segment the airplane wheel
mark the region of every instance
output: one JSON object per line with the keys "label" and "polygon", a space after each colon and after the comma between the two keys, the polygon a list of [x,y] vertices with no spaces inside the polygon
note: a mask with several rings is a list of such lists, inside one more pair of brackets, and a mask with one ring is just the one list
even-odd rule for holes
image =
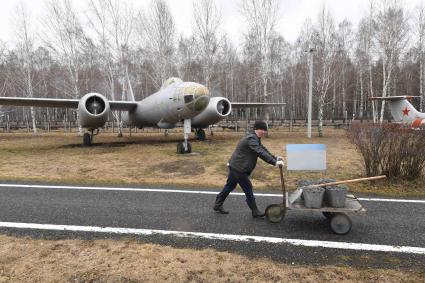
{"label": "airplane wheel", "polygon": [[177,146],[177,153],[180,154],[184,154],[184,148],[183,143],[178,143]]}
{"label": "airplane wheel", "polygon": [[330,221],[330,226],[332,231],[336,234],[340,235],[344,235],[348,233],[351,229],[352,228],[352,224],[351,220],[346,214],[342,213],[335,213],[332,217]]}
{"label": "airplane wheel", "polygon": [[84,133],[83,138],[83,146],[91,146],[92,142],[91,135],[88,133]]}
{"label": "airplane wheel", "polygon": [[191,153],[192,151],[191,145],[192,144],[188,143],[188,150],[184,153]]}
{"label": "airplane wheel", "polygon": [[189,149],[185,150],[183,142],[177,144],[177,153],[180,154],[190,153],[192,152],[191,145],[192,144],[188,143],[188,148]]}
{"label": "airplane wheel", "polygon": [[197,140],[204,141],[206,137],[205,131],[203,129],[200,129],[196,130],[196,136]]}

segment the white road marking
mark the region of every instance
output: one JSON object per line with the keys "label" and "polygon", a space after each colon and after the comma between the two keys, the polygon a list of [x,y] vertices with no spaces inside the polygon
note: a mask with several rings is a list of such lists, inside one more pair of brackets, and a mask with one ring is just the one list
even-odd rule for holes
{"label": "white road marking", "polygon": [[197,238],[228,241],[249,242],[255,242],[279,244],[287,244],[297,246],[317,247],[326,248],[369,251],[384,252],[392,252],[414,254],[425,254],[425,248],[421,247],[403,246],[398,246],[370,244],[343,242],[322,241],[314,240],[291,239],[283,238],[269,237],[242,235],[221,234],[177,231],[143,229],[107,227],[85,226],[62,225],[27,223],[0,222],[0,227],[6,228],[29,229],[45,230],[64,231],[103,233],[143,235],[164,235],[188,238]]}
{"label": "white road marking", "polygon": [[[106,187],[77,186],[46,185],[37,185],[15,184],[0,184],[0,188],[17,188],[40,189],[53,189],[76,190],[84,190],[117,191],[122,191],[145,192],[154,192],[175,193],[198,194],[203,194],[214,195],[218,194],[218,191],[207,191],[187,190],[165,189],[146,188]],[[357,198],[362,201],[387,202],[414,203],[425,204],[425,200],[398,199],[372,198]],[[262,197],[282,197],[282,194],[255,193],[255,196]],[[232,192],[231,195],[244,196],[244,193]]]}
{"label": "white road marking", "polygon": [[358,200],[365,201],[383,202],[393,202],[410,203],[421,203],[425,204],[425,200],[418,200],[400,199],[393,199],[375,198],[358,198]]}

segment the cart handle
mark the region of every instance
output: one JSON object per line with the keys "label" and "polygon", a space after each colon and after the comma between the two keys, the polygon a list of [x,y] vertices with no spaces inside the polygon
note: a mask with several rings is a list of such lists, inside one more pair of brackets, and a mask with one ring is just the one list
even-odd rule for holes
{"label": "cart handle", "polygon": [[339,181],[327,183],[319,184],[312,185],[302,187],[304,188],[315,188],[329,186],[337,185],[342,184],[358,182],[365,181],[377,180],[386,178],[386,175],[383,175],[379,176],[370,177],[354,179]]}
{"label": "cart handle", "polygon": [[286,209],[286,187],[283,172],[283,166],[281,165],[279,165],[280,175],[281,186],[283,195],[283,199],[281,207],[281,212],[285,213]]}

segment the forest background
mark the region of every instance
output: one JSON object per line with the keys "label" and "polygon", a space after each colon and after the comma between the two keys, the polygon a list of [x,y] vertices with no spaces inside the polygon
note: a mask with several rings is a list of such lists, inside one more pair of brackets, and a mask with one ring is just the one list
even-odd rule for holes
{"label": "forest background", "polygon": [[[282,6],[279,0],[258,1],[242,0],[238,2],[239,12],[245,20],[243,39],[237,46],[224,30],[221,6],[214,0],[193,1],[193,27],[191,35],[177,34],[175,22],[166,0],[152,0],[146,10],[137,10],[130,1],[106,0],[86,0],[86,9],[83,13],[76,9],[73,0],[46,0],[44,14],[39,18],[33,18],[23,3],[18,4],[14,21],[16,46],[12,47],[0,41],[0,96],[68,98],[79,98],[88,92],[98,92],[113,100],[123,100],[130,89],[129,80],[137,101],[157,91],[168,77],[176,77],[205,84],[210,90],[212,96],[225,96],[232,101],[249,102],[286,102],[287,106],[273,109],[269,119],[306,119],[307,109],[309,60],[313,59],[313,119],[319,120],[319,133],[322,120],[353,119],[381,121],[390,118],[383,103],[375,106],[366,99],[371,96],[416,95],[421,97],[415,103],[419,110],[424,110],[425,6],[421,3],[412,10],[406,10],[401,1],[393,0],[370,1],[368,10],[356,26],[346,19],[338,23],[324,3],[315,19],[306,18],[295,43],[290,43],[278,32],[276,27]],[[32,121],[36,133],[36,120],[76,120],[76,114],[62,109],[4,107],[0,108],[2,119]],[[252,118],[263,114],[258,108],[248,112]],[[232,118],[244,118],[246,113],[234,111]],[[114,112],[113,119],[118,121],[121,116]]]}

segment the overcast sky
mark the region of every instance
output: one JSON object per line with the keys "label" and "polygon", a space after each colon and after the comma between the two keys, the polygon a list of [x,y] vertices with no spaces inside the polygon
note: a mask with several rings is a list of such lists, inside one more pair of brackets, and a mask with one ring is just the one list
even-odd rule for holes
{"label": "overcast sky", "polygon": [[[280,19],[276,28],[290,43],[295,41],[304,22],[309,16],[315,23],[318,12],[323,2],[328,6],[338,24],[345,18],[351,21],[356,28],[358,21],[368,12],[369,0],[281,0],[280,5]],[[16,6],[21,1],[27,6],[32,18],[36,21],[44,12],[44,0],[0,0],[1,5],[0,14],[0,39],[11,44],[14,44],[14,26],[13,19],[16,12]],[[222,11],[223,21],[222,29],[237,43],[242,42],[242,34],[246,31],[245,22],[239,11],[239,0],[215,0]],[[191,34],[192,26],[192,2],[197,0],[166,0],[174,17],[178,33],[182,33],[186,35]],[[151,0],[120,0],[123,1],[132,1],[137,8],[144,9],[150,4]],[[416,5],[425,0],[403,0],[404,6],[407,9],[413,10]],[[74,4],[78,11],[83,12],[86,6],[86,0],[73,0]]]}

